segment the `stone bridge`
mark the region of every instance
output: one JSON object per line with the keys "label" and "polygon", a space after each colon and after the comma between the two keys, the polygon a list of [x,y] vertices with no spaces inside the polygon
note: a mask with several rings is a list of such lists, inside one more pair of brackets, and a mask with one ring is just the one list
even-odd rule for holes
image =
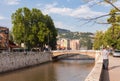
{"label": "stone bridge", "polygon": [[59,50],[61,51],[58,50],[56,51],[52,51],[53,57],[55,57],[60,56],[64,54],[64,55],[67,54],[76,54],[87,55],[94,58],[96,57],[96,53],[98,53],[98,51],[92,50],[61,50],[63,51]]}
{"label": "stone bridge", "polygon": [[53,57],[55,57],[65,54],[80,54],[87,55],[91,57],[95,58],[95,65],[91,72],[89,74],[86,78],[85,81],[101,81],[102,68],[103,64],[102,57],[100,53],[100,51],[92,50],[78,50],[72,51],[70,50],[66,51],[68,50],[65,50],[61,51],[53,51],[52,54],[53,52]]}

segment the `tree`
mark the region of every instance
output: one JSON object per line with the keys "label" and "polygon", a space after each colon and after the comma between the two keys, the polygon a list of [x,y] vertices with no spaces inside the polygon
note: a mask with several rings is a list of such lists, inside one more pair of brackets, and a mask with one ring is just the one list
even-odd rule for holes
{"label": "tree", "polygon": [[[111,16],[106,20],[108,22],[103,23],[105,22],[99,23],[101,24],[111,24],[111,27],[104,33],[104,37],[102,38],[105,38],[100,41],[104,40],[103,41],[105,42],[102,42],[106,45],[108,45],[116,49],[120,49],[120,43],[119,45],[120,37],[120,27],[119,29],[120,25],[120,8],[114,5],[113,3],[119,0],[96,0],[98,1],[94,0],[86,0],[84,1],[91,2],[89,1],[93,1],[97,2],[91,5],[94,5],[99,4],[104,2],[109,4],[114,8],[112,9],[111,10],[109,13],[93,18],[85,19],[83,20],[87,20],[87,22],[95,21],[96,22],[96,20],[107,16]],[[96,47],[98,47],[99,46],[97,42],[97,40],[94,45]],[[98,23],[100,22],[97,22]]]}
{"label": "tree", "polygon": [[51,18],[47,15],[43,15],[41,11],[38,9],[33,8],[32,10],[29,9],[25,7],[24,8],[20,8],[17,10],[16,11],[16,12],[12,14],[12,25],[13,23],[12,32],[13,33],[15,42],[19,44],[24,43],[25,43],[26,46],[31,48],[32,47],[36,47],[41,46],[39,47],[43,48],[45,44],[48,44],[48,40],[51,41],[53,41],[54,38],[54,42],[49,42],[52,48],[55,48],[56,44],[56,40],[57,32],[53,22]]}
{"label": "tree", "polygon": [[104,41],[104,32],[100,31],[97,31],[95,35],[94,44],[93,45],[94,49],[98,49],[96,50],[100,49],[101,46],[105,46],[106,45]]}
{"label": "tree", "polygon": [[110,18],[107,19],[109,20],[107,20],[109,24],[110,22],[111,26],[106,32],[106,37],[108,44],[112,47],[116,49],[120,49],[120,45],[119,47],[120,43],[119,45],[120,37],[120,16],[119,12],[120,12],[118,9],[114,8],[113,10],[112,8],[109,14],[111,14]]}
{"label": "tree", "polygon": [[57,29],[56,29],[52,20],[50,16],[46,15],[45,18],[46,22],[45,20],[47,26],[49,30],[48,35],[47,34],[46,39],[49,41],[47,42],[48,44],[49,45],[53,48],[51,49],[56,49],[56,42],[57,38],[56,40],[57,34]]}
{"label": "tree", "polygon": [[110,47],[113,47],[115,49],[120,49],[120,25],[114,25],[114,35],[113,32],[113,26],[112,26],[106,31],[105,35],[106,41]]}
{"label": "tree", "polygon": [[120,20],[120,13],[119,15],[120,11],[116,9],[111,9],[110,13],[108,14],[111,14],[110,18],[108,18],[107,22],[108,20],[108,24],[109,22],[112,26],[112,30],[113,36],[112,36],[114,39],[114,28],[115,26],[119,26]]}
{"label": "tree", "polygon": [[[99,3],[99,5],[103,3],[105,3],[109,4],[115,9],[120,12],[120,8],[114,5],[114,1],[115,2],[119,0],[84,0],[82,1],[88,2],[92,2],[92,4],[90,6],[98,5]],[[93,22],[99,24],[111,24],[107,22],[99,22],[97,21],[98,19],[103,18],[107,16],[111,16],[113,14],[108,13],[106,14],[95,17],[83,18],[78,18],[81,20],[85,20],[86,22],[82,25],[88,24],[86,23]]]}

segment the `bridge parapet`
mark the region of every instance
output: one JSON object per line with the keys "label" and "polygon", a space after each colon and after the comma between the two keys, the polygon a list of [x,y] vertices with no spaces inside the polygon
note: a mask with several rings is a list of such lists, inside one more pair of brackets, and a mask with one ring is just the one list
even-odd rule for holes
{"label": "bridge parapet", "polygon": [[101,76],[103,64],[102,56],[99,51],[96,53],[95,64],[95,66],[94,67],[87,77],[86,77],[85,81],[101,81]]}
{"label": "bridge parapet", "polygon": [[52,51],[53,55],[53,57],[58,56],[64,54],[80,54],[87,55],[91,57],[96,58],[96,51],[94,50],[64,50],[60,51],[56,50],[57,51]]}

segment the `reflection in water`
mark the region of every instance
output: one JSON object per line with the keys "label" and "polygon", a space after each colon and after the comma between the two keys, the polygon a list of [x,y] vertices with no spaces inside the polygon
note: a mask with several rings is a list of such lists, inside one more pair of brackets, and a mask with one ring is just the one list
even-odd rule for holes
{"label": "reflection in water", "polygon": [[1,73],[0,77],[0,81],[84,81],[85,78],[89,73],[93,67],[94,65],[94,60],[59,60],[61,61],[53,62],[52,62],[44,64],[34,67],[28,68],[29,69],[24,69],[16,71],[9,73],[4,74],[2,75]]}

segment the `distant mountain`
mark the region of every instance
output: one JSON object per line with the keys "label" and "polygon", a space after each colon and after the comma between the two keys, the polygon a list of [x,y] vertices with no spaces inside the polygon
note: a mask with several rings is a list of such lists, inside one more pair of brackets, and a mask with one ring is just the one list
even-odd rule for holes
{"label": "distant mountain", "polygon": [[71,31],[70,30],[57,28],[57,30],[59,34],[64,33],[70,33]]}

